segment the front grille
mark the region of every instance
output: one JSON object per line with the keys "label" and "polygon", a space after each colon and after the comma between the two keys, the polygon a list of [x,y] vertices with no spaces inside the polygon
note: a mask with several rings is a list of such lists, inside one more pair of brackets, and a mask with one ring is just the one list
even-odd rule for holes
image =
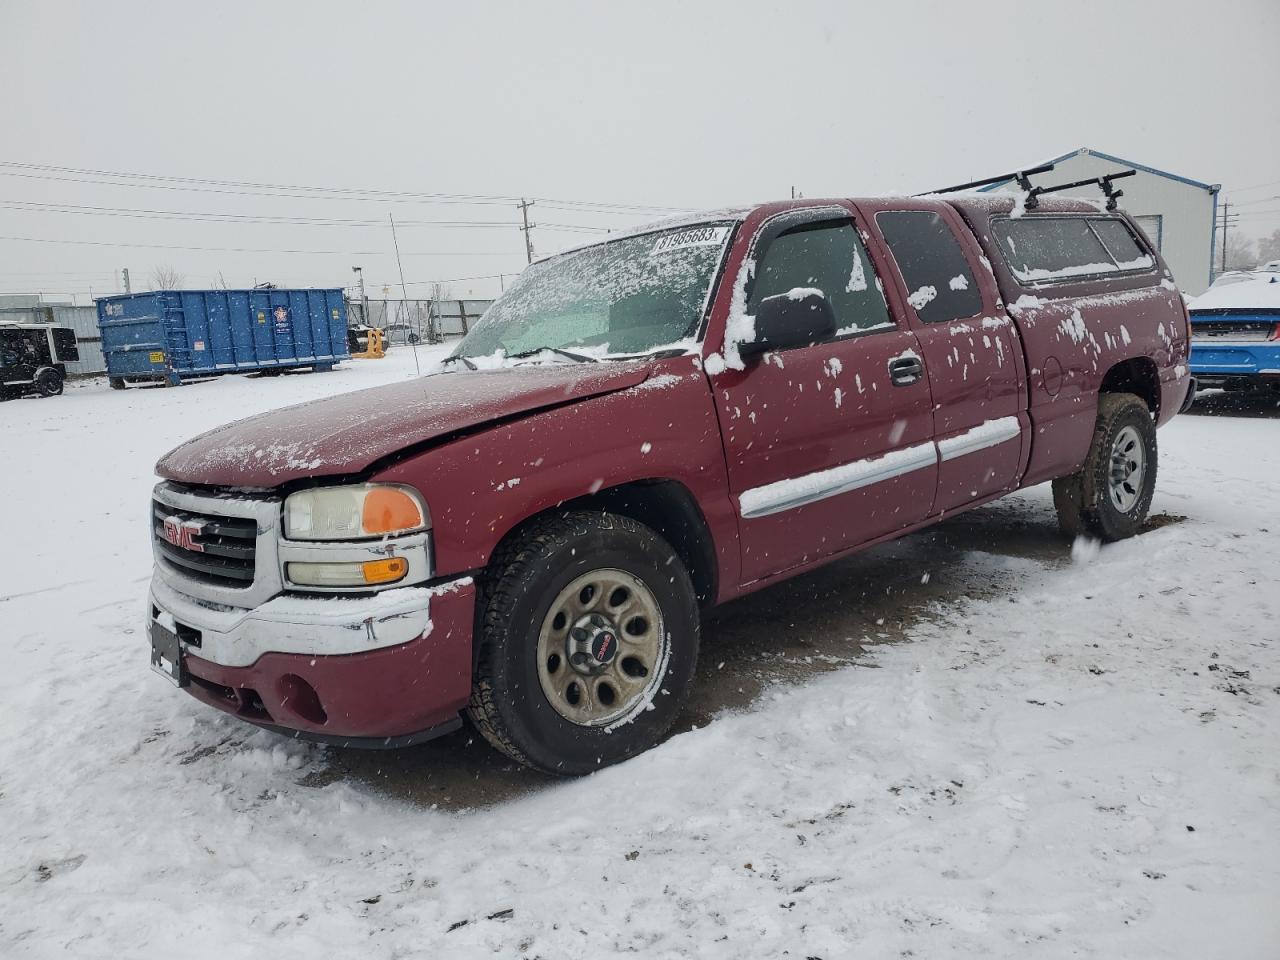
{"label": "front grille", "polygon": [[[253,584],[256,572],[257,522],[251,518],[223,516],[174,508],[153,500],[153,535],[159,555],[184,575],[198,581],[223,586],[246,588]],[[189,531],[190,548],[172,543],[166,535],[165,520]]]}

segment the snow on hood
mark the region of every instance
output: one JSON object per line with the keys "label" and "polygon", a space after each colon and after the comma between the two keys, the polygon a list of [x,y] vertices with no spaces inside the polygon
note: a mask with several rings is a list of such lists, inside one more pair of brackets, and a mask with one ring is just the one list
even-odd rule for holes
{"label": "snow on hood", "polygon": [[1211,311],[1225,309],[1280,309],[1280,273],[1259,272],[1224,283],[1219,282],[1204,293],[1188,302],[1191,312]]}
{"label": "snow on hood", "polygon": [[186,483],[264,489],[302,478],[357,473],[407,447],[499,419],[623,389],[640,384],[648,378],[652,363],[636,361],[575,365],[525,365],[511,368],[432,375],[386,386],[352,392],[267,412],[213,429],[168,452],[157,463],[156,472],[165,479]]}

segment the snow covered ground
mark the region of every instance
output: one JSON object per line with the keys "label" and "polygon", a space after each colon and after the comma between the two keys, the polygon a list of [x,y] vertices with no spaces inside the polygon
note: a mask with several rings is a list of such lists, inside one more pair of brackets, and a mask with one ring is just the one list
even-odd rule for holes
{"label": "snow covered ground", "polygon": [[[383,362],[354,361],[333,374],[226,380],[169,390],[111,392],[95,381],[58,399],[0,404],[5,457],[0,652],[0,957],[594,957],[630,951],[648,957],[937,957],[1274,958],[1280,955],[1280,589],[1280,419],[1181,417],[1163,432],[1157,512],[1187,518],[1120,545],[1078,551],[1067,567],[972,550],[963,561],[1014,585],[994,598],[939,604],[909,629],[910,642],[878,647],[862,663],[769,691],[752,706],[680,733],[644,757],[579,781],[536,785],[521,798],[463,811],[417,807],[354,780],[325,778],[326,750],[257,732],[178,693],[150,672],[141,623],[150,559],[146,521],[152,462],[173,444],[211,425],[271,407],[413,374],[412,356],[401,347]],[[1042,511],[1047,493],[1033,489],[1017,498]]]}

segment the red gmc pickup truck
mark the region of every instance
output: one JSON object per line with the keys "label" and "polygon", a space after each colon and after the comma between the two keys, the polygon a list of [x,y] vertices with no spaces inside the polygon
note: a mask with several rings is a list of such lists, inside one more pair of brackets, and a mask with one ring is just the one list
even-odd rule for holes
{"label": "red gmc pickup truck", "polygon": [[540,770],[577,775],[637,754],[661,739],[679,714],[698,656],[700,611],[1036,483],[1051,481],[1063,529],[1112,541],[1135,534],[1151,503],[1157,468],[1156,433],[1189,399],[1187,310],[1158,253],[1128,216],[1087,201],[962,194],[911,199],[804,200],[717,211],[616,237],[533,264],[431,376],[262,414],[206,433],[162,457],[151,509],[155,560],[148,615],[153,664],[196,698],[255,724],[293,736],[355,746],[398,748],[457,728],[464,713],[501,752]]}

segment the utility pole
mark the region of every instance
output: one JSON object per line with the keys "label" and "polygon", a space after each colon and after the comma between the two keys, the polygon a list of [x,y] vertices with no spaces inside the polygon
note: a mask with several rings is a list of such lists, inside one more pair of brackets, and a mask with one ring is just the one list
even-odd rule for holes
{"label": "utility pole", "polygon": [[124,289],[125,294],[131,294],[131,286],[129,269],[127,267],[122,269],[122,274]]}
{"label": "utility pole", "polygon": [[359,294],[361,305],[361,322],[368,327],[369,324],[369,315],[368,300],[365,289],[365,284],[363,276],[363,271],[361,266],[353,266],[352,269],[357,276],[358,280]]}
{"label": "utility pole", "polygon": [[1228,226],[1238,221],[1239,214],[1233,215],[1229,214],[1230,203],[1224,199],[1221,218],[1222,236],[1222,242],[1221,265],[1220,273],[1226,272],[1227,268],[1227,248]]}
{"label": "utility pole", "polygon": [[516,205],[521,211],[522,214],[523,226],[519,228],[525,235],[525,239],[527,258],[527,262],[531,264],[533,259],[533,248],[530,230],[536,227],[536,223],[530,224],[528,217],[528,209],[534,205],[535,201],[528,201],[522,197],[521,202]]}

